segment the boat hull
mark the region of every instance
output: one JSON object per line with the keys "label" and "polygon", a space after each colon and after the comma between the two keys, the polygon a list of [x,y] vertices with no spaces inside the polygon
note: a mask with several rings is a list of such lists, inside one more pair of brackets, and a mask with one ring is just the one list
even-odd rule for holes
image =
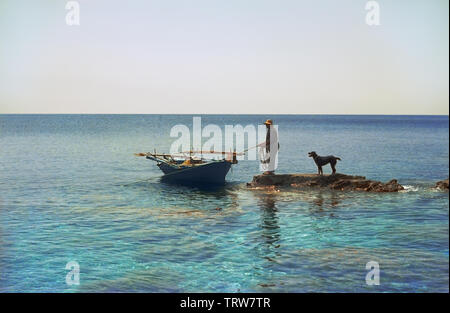
{"label": "boat hull", "polygon": [[190,183],[203,184],[225,184],[225,178],[230,169],[232,164],[228,161],[216,161],[207,163],[190,167],[180,168],[175,168],[165,164],[158,165],[165,175],[161,177],[161,180],[165,182],[176,183],[185,183],[192,184]]}

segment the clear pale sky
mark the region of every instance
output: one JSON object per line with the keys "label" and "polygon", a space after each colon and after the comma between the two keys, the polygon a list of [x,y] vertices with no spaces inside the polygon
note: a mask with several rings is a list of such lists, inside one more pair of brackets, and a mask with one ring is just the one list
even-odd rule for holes
{"label": "clear pale sky", "polygon": [[80,26],[66,26],[65,0],[0,0],[0,113],[238,113],[261,114],[273,113],[320,114],[449,114],[449,0],[379,0],[381,26],[368,26],[365,22],[365,0],[270,0],[127,0],[80,0]]}

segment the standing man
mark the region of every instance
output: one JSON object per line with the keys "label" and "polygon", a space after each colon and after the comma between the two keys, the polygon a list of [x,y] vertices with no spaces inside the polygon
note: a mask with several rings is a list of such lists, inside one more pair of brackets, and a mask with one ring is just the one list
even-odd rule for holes
{"label": "standing man", "polygon": [[264,175],[273,175],[277,166],[277,158],[279,147],[278,137],[278,133],[271,119],[267,119],[264,123],[266,126],[266,142],[259,144],[260,148],[260,153],[261,169],[264,170]]}

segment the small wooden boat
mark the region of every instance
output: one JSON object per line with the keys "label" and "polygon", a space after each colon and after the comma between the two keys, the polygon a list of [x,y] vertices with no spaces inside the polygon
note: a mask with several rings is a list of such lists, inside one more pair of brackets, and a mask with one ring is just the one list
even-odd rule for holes
{"label": "small wooden boat", "polygon": [[[161,178],[162,181],[171,183],[198,184],[222,184],[225,182],[225,178],[232,165],[237,163],[236,155],[241,153],[232,152],[231,153],[210,151],[206,152],[202,151],[189,151],[188,153],[184,152],[178,155],[151,153],[138,153],[137,156],[144,156],[148,159],[157,162],[157,165],[164,174]],[[223,159],[206,159],[202,156],[205,154],[217,154],[220,153],[224,155]],[[201,157],[195,157],[198,153]]]}

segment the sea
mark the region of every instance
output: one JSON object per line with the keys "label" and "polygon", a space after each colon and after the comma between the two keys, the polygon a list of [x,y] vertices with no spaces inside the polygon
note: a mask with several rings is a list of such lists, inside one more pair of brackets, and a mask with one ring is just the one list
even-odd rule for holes
{"label": "sea", "polygon": [[[449,177],[449,116],[319,115],[201,115],[202,127],[212,123],[224,130],[225,125],[260,125],[270,117],[278,127],[280,148],[276,173],[317,173],[317,168],[307,152],[339,156],[337,171],[385,182],[396,178],[406,189],[398,193],[378,193],[319,190],[261,189],[246,187],[253,177],[261,173],[258,160],[244,159],[232,167],[223,186],[186,186],[166,184],[160,181],[161,173],[155,163],[133,153],[151,151],[168,152],[176,137],[170,137],[175,124],[193,128],[193,115],[0,115],[0,292],[306,292],[449,292],[449,193],[433,188],[436,182]],[[332,172],[328,164],[324,169],[325,174]]]}

